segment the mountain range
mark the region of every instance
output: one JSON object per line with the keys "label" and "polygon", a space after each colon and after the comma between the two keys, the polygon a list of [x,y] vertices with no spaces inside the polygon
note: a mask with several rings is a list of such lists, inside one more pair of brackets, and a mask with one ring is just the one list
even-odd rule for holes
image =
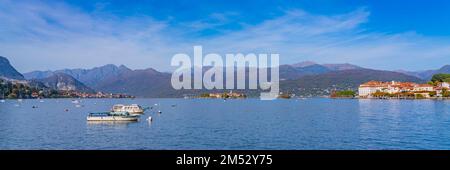
{"label": "mountain range", "polygon": [[[51,88],[62,90],[67,89],[73,89],[88,92],[98,91],[114,93],[124,93],[140,97],[181,97],[186,94],[195,95],[206,92],[211,92],[204,90],[176,90],[171,87],[171,73],[161,72],[151,68],[147,69],[132,70],[123,65],[118,66],[110,64],[103,66],[90,69],[67,69],[52,71],[37,71],[21,74],[16,71],[7,60],[1,62],[2,66],[7,66],[0,68],[0,72],[3,77],[14,79],[25,79],[40,82]],[[425,79],[435,73],[450,73],[449,64],[437,70],[429,70],[425,72],[416,72],[394,71],[374,70],[346,63],[342,64],[320,64],[309,61],[288,65],[280,65],[280,90],[300,95],[309,96],[327,95],[332,90],[349,89],[356,90],[359,84],[372,80],[383,81],[395,81],[425,82],[430,79]],[[220,92],[225,90],[215,90],[213,91]],[[250,93],[256,92],[253,89]]]}
{"label": "mountain range", "polygon": [[67,69],[52,71],[35,71],[23,74],[26,79],[43,79],[59,73],[65,74],[70,76],[90,87],[96,89],[98,85],[105,81],[107,79],[117,76],[122,73],[131,72],[132,70],[122,65],[117,67],[117,66],[110,64],[101,67],[97,67],[90,69]]}
{"label": "mountain range", "polygon": [[424,80],[430,80],[434,74],[445,73],[450,73],[450,65],[445,65],[439,69],[435,70],[415,71],[417,72],[411,71],[397,70],[397,72],[403,73],[405,74],[414,76],[420,78]]}

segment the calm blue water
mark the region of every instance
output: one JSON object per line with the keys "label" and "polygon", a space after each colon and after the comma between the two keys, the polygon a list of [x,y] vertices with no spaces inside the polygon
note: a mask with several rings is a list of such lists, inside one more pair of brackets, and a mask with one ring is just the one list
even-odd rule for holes
{"label": "calm blue water", "polygon": [[[450,101],[416,100],[366,100],[314,98],[310,99],[263,101],[257,99],[235,100],[195,99],[96,99],[82,100],[83,107],[78,108],[68,99],[47,99],[42,103],[37,100],[25,100],[19,104],[17,100],[8,100],[4,103],[0,103],[0,149],[450,149]],[[135,103],[145,106],[159,105],[155,108],[164,112],[159,115],[153,111],[146,112],[137,123],[90,123],[86,121],[87,112],[108,111],[112,105],[118,103],[131,104]],[[153,116],[153,123],[144,120],[149,116]],[[32,105],[39,106],[33,109]]]}

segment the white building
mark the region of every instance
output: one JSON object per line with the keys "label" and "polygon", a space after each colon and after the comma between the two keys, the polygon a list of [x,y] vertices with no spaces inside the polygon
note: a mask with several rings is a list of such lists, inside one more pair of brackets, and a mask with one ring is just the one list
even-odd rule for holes
{"label": "white building", "polygon": [[448,82],[442,82],[440,85],[440,87],[449,89],[450,87],[450,83]]}
{"label": "white building", "polygon": [[432,91],[434,90],[434,86],[427,84],[419,84],[414,86],[414,90],[412,90],[418,92],[421,91]]}

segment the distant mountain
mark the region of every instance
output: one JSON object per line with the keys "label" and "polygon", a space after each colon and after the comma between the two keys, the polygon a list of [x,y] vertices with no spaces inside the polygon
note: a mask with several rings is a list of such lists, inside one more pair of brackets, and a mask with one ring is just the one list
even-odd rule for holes
{"label": "distant mountain", "polygon": [[61,73],[55,73],[49,77],[41,79],[35,79],[31,81],[39,82],[45,85],[46,87],[57,90],[72,91],[76,91],[93,93],[95,91],[93,90],[77,80],[71,76],[67,74]]}
{"label": "distant mountain", "polygon": [[324,66],[331,70],[336,71],[347,70],[358,69],[362,69],[362,67],[346,63],[342,64],[323,64],[323,66]]}
{"label": "distant mountain", "polygon": [[168,97],[173,96],[172,93],[175,93],[176,90],[172,88],[171,83],[171,73],[162,73],[150,68],[151,69],[137,70],[129,71],[121,73],[116,76],[107,78],[102,81],[96,86],[98,90],[114,93],[125,93],[136,96],[141,97]]}
{"label": "distant mountain", "polygon": [[113,64],[109,64],[104,66],[92,68],[93,69],[67,69],[52,71],[35,71],[23,74],[28,79],[42,79],[53,75],[56,73],[63,73],[71,76],[86,85],[94,89],[97,89],[97,86],[105,80],[119,75],[120,74],[132,71],[132,70],[122,65],[121,66],[111,65]]}
{"label": "distant mountain", "polygon": [[311,64],[313,65],[309,65],[301,67],[298,66],[296,67],[292,65],[281,65],[279,68],[280,75],[280,79],[290,80],[299,78],[303,76],[310,75],[322,74],[327,72],[332,71],[326,67],[323,66],[318,64]]}
{"label": "distant mountain", "polygon": [[373,80],[380,81],[397,81],[420,82],[424,82],[424,81],[416,77],[396,72],[367,69],[354,69],[350,70],[335,71],[322,74],[304,76],[296,80],[292,80],[282,81],[280,85],[281,89],[303,95],[319,95],[317,94],[327,95],[331,90],[338,89],[349,89],[356,90],[359,85],[365,82]]}
{"label": "distant mountain", "polygon": [[297,79],[304,76],[309,75],[314,75],[326,73],[333,71],[351,70],[354,69],[362,69],[364,68],[358,66],[346,63],[342,64],[319,64],[309,61],[304,61],[306,62],[302,62],[290,65],[281,65],[279,71],[280,69],[280,79],[288,80]]}
{"label": "distant mountain", "polygon": [[414,76],[419,78],[423,80],[429,81],[434,74],[445,73],[450,74],[450,65],[445,65],[439,69],[435,70],[415,71],[417,72],[411,71],[398,70],[395,72],[398,72]]}
{"label": "distant mountain", "polygon": [[304,62],[294,63],[296,64],[291,64],[291,66],[296,67],[304,67],[312,65],[316,65],[317,63],[310,61],[302,61]]}
{"label": "distant mountain", "polygon": [[17,71],[10,63],[8,59],[2,56],[0,56],[0,77],[4,77],[10,79],[24,80],[24,76]]}
{"label": "distant mountain", "polygon": [[54,74],[53,71],[33,71],[31,72],[25,73],[22,75],[26,78],[25,79],[29,80],[36,79],[41,79],[49,77],[53,75]]}

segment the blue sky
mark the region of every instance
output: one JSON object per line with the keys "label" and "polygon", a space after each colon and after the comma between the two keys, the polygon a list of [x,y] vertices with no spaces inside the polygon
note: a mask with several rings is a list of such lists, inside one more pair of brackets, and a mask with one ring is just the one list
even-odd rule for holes
{"label": "blue sky", "polygon": [[232,0],[224,1],[215,0],[203,1],[184,0],[178,1],[96,1],[88,0],[66,1],[22,1],[0,0],[0,55],[8,57],[21,73],[36,70],[52,70],[64,68],[89,68],[106,64],[123,64],[135,69],[152,67],[164,71],[172,70],[170,59],[175,53],[192,53],[192,45],[202,45],[205,53],[211,52],[223,54],[228,53],[279,53],[281,64],[293,63],[310,60],[320,63],[351,63],[371,68],[394,70],[398,69],[415,70],[434,69],[450,62],[450,2],[444,0],[428,1],[375,0],[370,1],[358,0],[270,1],[258,0],[236,1]]}

